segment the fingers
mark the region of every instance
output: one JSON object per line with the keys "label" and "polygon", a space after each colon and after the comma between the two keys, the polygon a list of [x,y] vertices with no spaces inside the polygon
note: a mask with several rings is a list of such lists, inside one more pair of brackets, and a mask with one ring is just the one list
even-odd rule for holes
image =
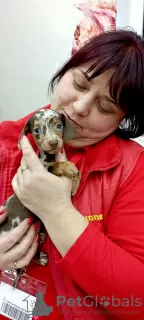
{"label": "fingers", "polygon": [[17,243],[19,242],[23,235],[27,232],[30,227],[29,223],[28,225],[28,220],[30,219],[25,219],[25,220],[21,222],[19,226],[15,227],[12,231],[10,231],[8,235],[6,234],[0,236],[0,254],[5,252],[10,249]]}
{"label": "fingers", "polygon": [[12,249],[7,251],[5,254],[5,260],[8,261],[14,261],[19,259],[26,254],[26,253],[28,249],[31,245],[34,239],[36,234],[33,228],[33,226],[31,226],[31,227],[26,234],[22,239],[19,244],[16,244]]}
{"label": "fingers", "polygon": [[30,179],[31,179],[31,174],[29,170],[30,169],[26,169],[22,174],[22,172],[21,168],[27,167],[26,163],[24,159],[24,156],[21,161],[21,166],[18,168],[17,173],[14,177],[12,183],[12,184],[16,190],[16,192],[19,186],[20,191],[22,190],[25,182],[26,181]]}
{"label": "fingers", "polygon": [[40,167],[40,169],[43,168],[43,167],[37,156],[32,147],[27,137],[25,136],[23,136],[20,142],[21,147],[25,162],[26,166],[28,166],[28,167],[31,172],[34,171],[38,170]]}
{"label": "fingers", "polygon": [[14,192],[19,199],[20,197],[20,190],[18,181],[17,176],[17,174],[13,177],[12,182],[12,187]]}
{"label": "fingers", "polygon": [[21,170],[21,166],[25,168],[26,165],[24,159],[23,160],[21,163],[21,165],[18,169],[16,174],[15,175],[12,180],[12,185],[14,192],[20,200],[21,193],[26,183],[30,182],[31,180],[31,173],[29,169],[26,169],[22,174]]}
{"label": "fingers", "polygon": [[17,263],[17,268],[20,268],[25,266],[29,264],[36,252],[38,245],[37,239],[36,238],[36,234],[38,232],[34,230],[33,226],[30,227],[30,228],[24,236],[21,241],[12,248],[2,255],[0,264],[2,269],[9,268],[14,268],[14,261],[18,262]]}
{"label": "fingers", "polygon": [[21,165],[22,167],[26,167],[26,163],[24,157],[22,157],[21,161]]}
{"label": "fingers", "polygon": [[26,252],[21,258],[17,259],[14,258],[14,259],[10,261],[8,258],[8,260],[4,259],[3,262],[3,269],[2,267],[3,271],[5,269],[14,269],[15,266],[14,263],[16,260],[16,265],[17,269],[26,267],[27,266],[28,266],[35,255],[37,251],[38,245],[38,241],[37,243],[36,237],[35,237],[32,243]]}
{"label": "fingers", "polygon": [[29,248],[25,255],[21,258],[22,259],[17,260],[16,266],[17,264],[17,268],[22,268],[28,266],[35,255],[37,250],[38,244],[37,239],[36,241],[36,236],[32,244]]}
{"label": "fingers", "polygon": [[[21,164],[22,165],[18,168],[17,173],[17,181],[20,189],[21,191],[23,187],[25,182],[26,181],[31,179],[31,173],[28,168],[25,161],[24,157],[22,157]],[[21,169],[26,167],[27,169],[22,172],[22,170]]]}
{"label": "fingers", "polygon": [[21,170],[21,167],[19,167],[19,169],[17,171],[17,175],[14,180],[14,185],[16,181],[15,179],[17,179],[17,182],[19,186],[20,190],[22,190],[23,182],[23,178]]}

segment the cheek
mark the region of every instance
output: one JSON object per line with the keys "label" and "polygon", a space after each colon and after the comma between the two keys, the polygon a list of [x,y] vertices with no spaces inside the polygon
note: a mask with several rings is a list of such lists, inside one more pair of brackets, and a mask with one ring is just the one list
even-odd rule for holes
{"label": "cheek", "polygon": [[66,102],[70,100],[70,93],[66,90],[64,91],[60,90],[60,93],[59,98],[60,102]]}
{"label": "cheek", "polygon": [[68,100],[69,102],[70,97],[69,97],[70,95],[68,91],[69,90],[65,90],[60,86],[56,88],[51,100],[51,105],[53,106],[53,110],[54,109],[58,106],[62,104],[67,103]]}
{"label": "cheek", "polygon": [[67,105],[70,102],[75,98],[73,90],[71,83],[67,77],[67,79],[65,78],[66,79],[61,79],[60,81],[55,88],[51,101],[51,104],[58,106],[61,106],[61,104]]}
{"label": "cheek", "polygon": [[117,128],[119,126],[120,120],[116,117],[106,116],[102,115],[104,116],[96,117],[95,120],[93,119],[91,119],[89,127],[90,131],[97,132],[105,132],[103,131],[107,132],[109,130]]}

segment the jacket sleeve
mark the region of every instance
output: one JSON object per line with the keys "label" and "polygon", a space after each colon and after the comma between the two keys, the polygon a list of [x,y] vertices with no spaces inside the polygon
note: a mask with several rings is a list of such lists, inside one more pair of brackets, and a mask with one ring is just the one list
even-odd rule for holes
{"label": "jacket sleeve", "polygon": [[64,272],[68,273],[71,278],[88,294],[94,297],[109,297],[113,303],[104,308],[111,312],[117,309],[117,317],[121,319],[134,319],[132,320],[144,319],[144,154],[142,153],[137,162],[137,164],[130,176],[120,189],[110,211],[105,234],[96,229],[95,225],[90,223],[88,226],[63,258],[57,262],[57,266]]}

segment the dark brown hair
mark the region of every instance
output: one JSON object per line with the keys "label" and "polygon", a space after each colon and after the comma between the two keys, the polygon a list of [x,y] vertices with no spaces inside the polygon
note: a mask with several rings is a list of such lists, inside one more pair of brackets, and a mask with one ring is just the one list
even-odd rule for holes
{"label": "dark brown hair", "polygon": [[71,69],[88,64],[90,66],[86,73],[89,77],[89,80],[99,75],[110,68],[114,68],[114,72],[110,80],[109,85],[110,95],[119,106],[119,107],[126,112],[125,123],[122,127],[117,129],[115,133],[125,139],[134,138],[144,134],[144,42],[143,38],[133,31],[129,30],[119,30],[115,31],[109,31],[94,37],[90,40],[72,57],[71,57],[53,77],[50,82],[49,88],[52,93],[54,88],[54,87],[59,81],[65,73]]}

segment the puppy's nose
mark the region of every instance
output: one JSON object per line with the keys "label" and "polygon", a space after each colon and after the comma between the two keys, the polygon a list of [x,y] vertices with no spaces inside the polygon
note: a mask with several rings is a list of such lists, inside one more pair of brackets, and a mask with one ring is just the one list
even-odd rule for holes
{"label": "puppy's nose", "polygon": [[51,140],[50,142],[49,140],[49,145],[52,147],[57,147],[58,145],[58,141],[56,140]]}

